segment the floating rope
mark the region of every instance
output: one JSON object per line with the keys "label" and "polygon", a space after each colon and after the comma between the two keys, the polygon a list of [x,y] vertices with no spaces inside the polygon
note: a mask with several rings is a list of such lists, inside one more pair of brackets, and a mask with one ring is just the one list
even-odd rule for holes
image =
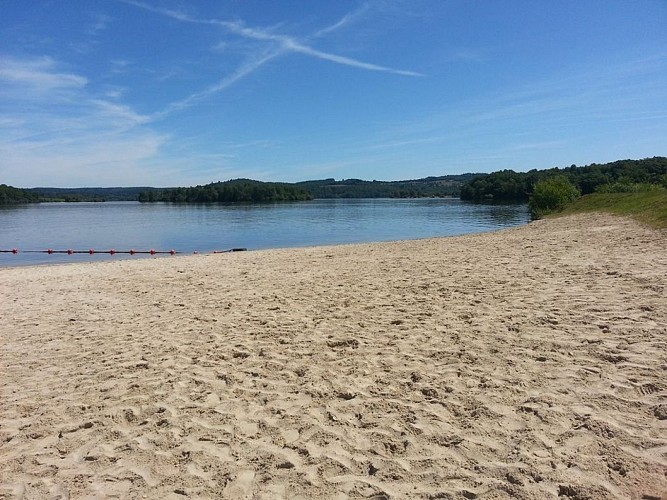
{"label": "floating rope", "polygon": [[[87,254],[91,255],[98,254],[107,254],[111,255],[120,254],[127,254],[131,255],[144,254],[155,255],[164,254],[175,255],[185,253],[176,250],[160,251],[153,249],[144,251],[131,249],[126,251],[112,249],[108,250],[96,250],[92,249],[86,250],[73,250],[75,249],[59,250],[50,249],[44,250],[19,250],[17,247],[10,250],[0,250],[0,253],[14,254],[25,253],[65,254],[69,255],[78,254]],[[216,250],[212,252],[213,254],[246,251],[246,248],[234,248],[226,250]],[[193,254],[199,254],[199,251],[194,251]]]}

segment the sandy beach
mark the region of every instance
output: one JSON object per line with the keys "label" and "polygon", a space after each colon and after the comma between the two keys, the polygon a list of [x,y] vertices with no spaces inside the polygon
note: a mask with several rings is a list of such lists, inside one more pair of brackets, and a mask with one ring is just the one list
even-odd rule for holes
{"label": "sandy beach", "polygon": [[589,215],[534,222],[524,227],[471,236],[400,242],[0,269],[0,498],[174,498],[549,499],[667,499],[667,235],[622,218]]}

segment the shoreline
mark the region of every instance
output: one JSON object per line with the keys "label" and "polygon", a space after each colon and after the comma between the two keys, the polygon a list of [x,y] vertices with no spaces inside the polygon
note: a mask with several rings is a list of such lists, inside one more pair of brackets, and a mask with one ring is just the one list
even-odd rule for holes
{"label": "shoreline", "polygon": [[[34,212],[22,212],[5,220],[9,227],[2,250],[18,247],[19,255],[0,255],[0,266],[11,267],[38,264],[58,264],[112,259],[100,255],[86,256],[87,249],[93,248],[100,252],[112,249],[127,251],[134,249],[146,251],[152,248],[163,251],[175,250],[189,254],[195,251],[203,253],[235,247],[246,247],[251,249],[290,248],[321,245],[389,241],[437,236],[441,237],[468,231],[480,231],[526,223],[528,217],[526,205],[511,205],[505,208],[468,204],[459,200],[417,199],[402,200],[384,199],[345,200],[319,200],[310,206],[292,205],[275,210],[273,205],[251,205],[247,208],[229,208],[204,206],[172,207],[155,207],[115,205],[90,212],[84,207],[73,206]],[[85,253],[70,256],[44,254],[49,247],[64,252],[71,248]],[[41,226],[51,217],[63,220],[64,227],[56,232],[52,228]],[[143,220],[154,219],[152,226],[142,227]],[[64,217],[70,210],[73,218]],[[73,223],[77,216],[82,222]],[[128,224],[121,222],[127,218]]]}
{"label": "shoreline", "polygon": [[[126,251],[118,252],[113,256],[107,255],[109,251],[100,250],[94,253],[105,260],[89,260],[74,262],[33,263],[9,265],[3,265],[0,260],[0,272],[5,269],[82,264],[102,264],[114,262],[130,261],[155,260],[162,258],[187,257],[192,257],[233,253],[239,253],[238,251],[228,250],[219,250],[184,252],[175,251],[176,255],[169,255],[167,251],[160,251],[160,255],[146,255],[145,251],[133,256],[128,256]],[[460,234],[437,236],[429,236],[420,238],[376,241],[346,242],[342,243],[322,244],[284,247],[246,248],[242,252],[285,251],[303,249],[323,248],[345,246],[368,245],[417,242],[417,241],[446,239],[491,233],[524,227],[536,221],[529,221],[523,224],[509,227],[502,227],[474,232]],[[64,251],[60,250],[55,254],[67,258],[72,256],[65,256]],[[86,255],[85,251],[78,250],[75,255]],[[38,253],[47,253],[45,250]]]}
{"label": "shoreline", "polygon": [[591,214],[539,221],[499,231],[426,239],[182,256],[178,259],[149,259],[0,267],[0,496],[23,497],[114,495],[119,497],[434,498],[667,498],[667,348],[667,235],[624,218]]}

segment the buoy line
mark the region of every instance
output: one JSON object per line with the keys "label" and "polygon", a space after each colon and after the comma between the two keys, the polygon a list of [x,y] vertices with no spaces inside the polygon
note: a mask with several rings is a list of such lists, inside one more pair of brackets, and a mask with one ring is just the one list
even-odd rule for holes
{"label": "buoy line", "polygon": [[[183,254],[184,252],[173,250],[161,251],[153,249],[147,250],[136,250],[132,249],[128,250],[117,250],[113,249],[107,250],[97,250],[93,249],[83,250],[76,250],[72,249],[62,250],[55,250],[50,248],[45,250],[20,250],[17,248],[13,248],[9,250],[4,250],[0,249],[0,253],[16,255],[20,253],[35,253],[56,254],[65,254],[69,255],[78,254],[87,254],[91,255],[100,254],[110,254],[108,255],[123,254],[135,255],[142,254],[154,255],[167,254],[172,255]],[[238,252],[248,250],[245,248],[233,248],[225,250],[215,250],[211,252],[215,254],[222,253]],[[199,251],[194,251],[193,254],[199,254]]]}

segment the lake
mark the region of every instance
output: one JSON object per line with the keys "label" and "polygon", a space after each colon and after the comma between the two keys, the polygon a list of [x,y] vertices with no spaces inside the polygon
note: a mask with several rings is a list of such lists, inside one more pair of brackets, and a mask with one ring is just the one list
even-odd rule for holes
{"label": "lake", "polygon": [[90,261],[141,257],[118,254],[62,254],[30,253],[25,251],[65,250],[69,249],[105,251],[151,250],[168,251],[173,249],[180,253],[221,251],[241,246],[247,250],[427,238],[489,231],[525,224],[530,220],[527,205],[494,205],[474,204],[451,198],[430,199],[338,199],[276,204],[210,205],[185,205],[162,203],[114,202],[96,203],[40,203],[0,208],[0,250],[20,249],[18,254],[0,253],[0,266]]}

